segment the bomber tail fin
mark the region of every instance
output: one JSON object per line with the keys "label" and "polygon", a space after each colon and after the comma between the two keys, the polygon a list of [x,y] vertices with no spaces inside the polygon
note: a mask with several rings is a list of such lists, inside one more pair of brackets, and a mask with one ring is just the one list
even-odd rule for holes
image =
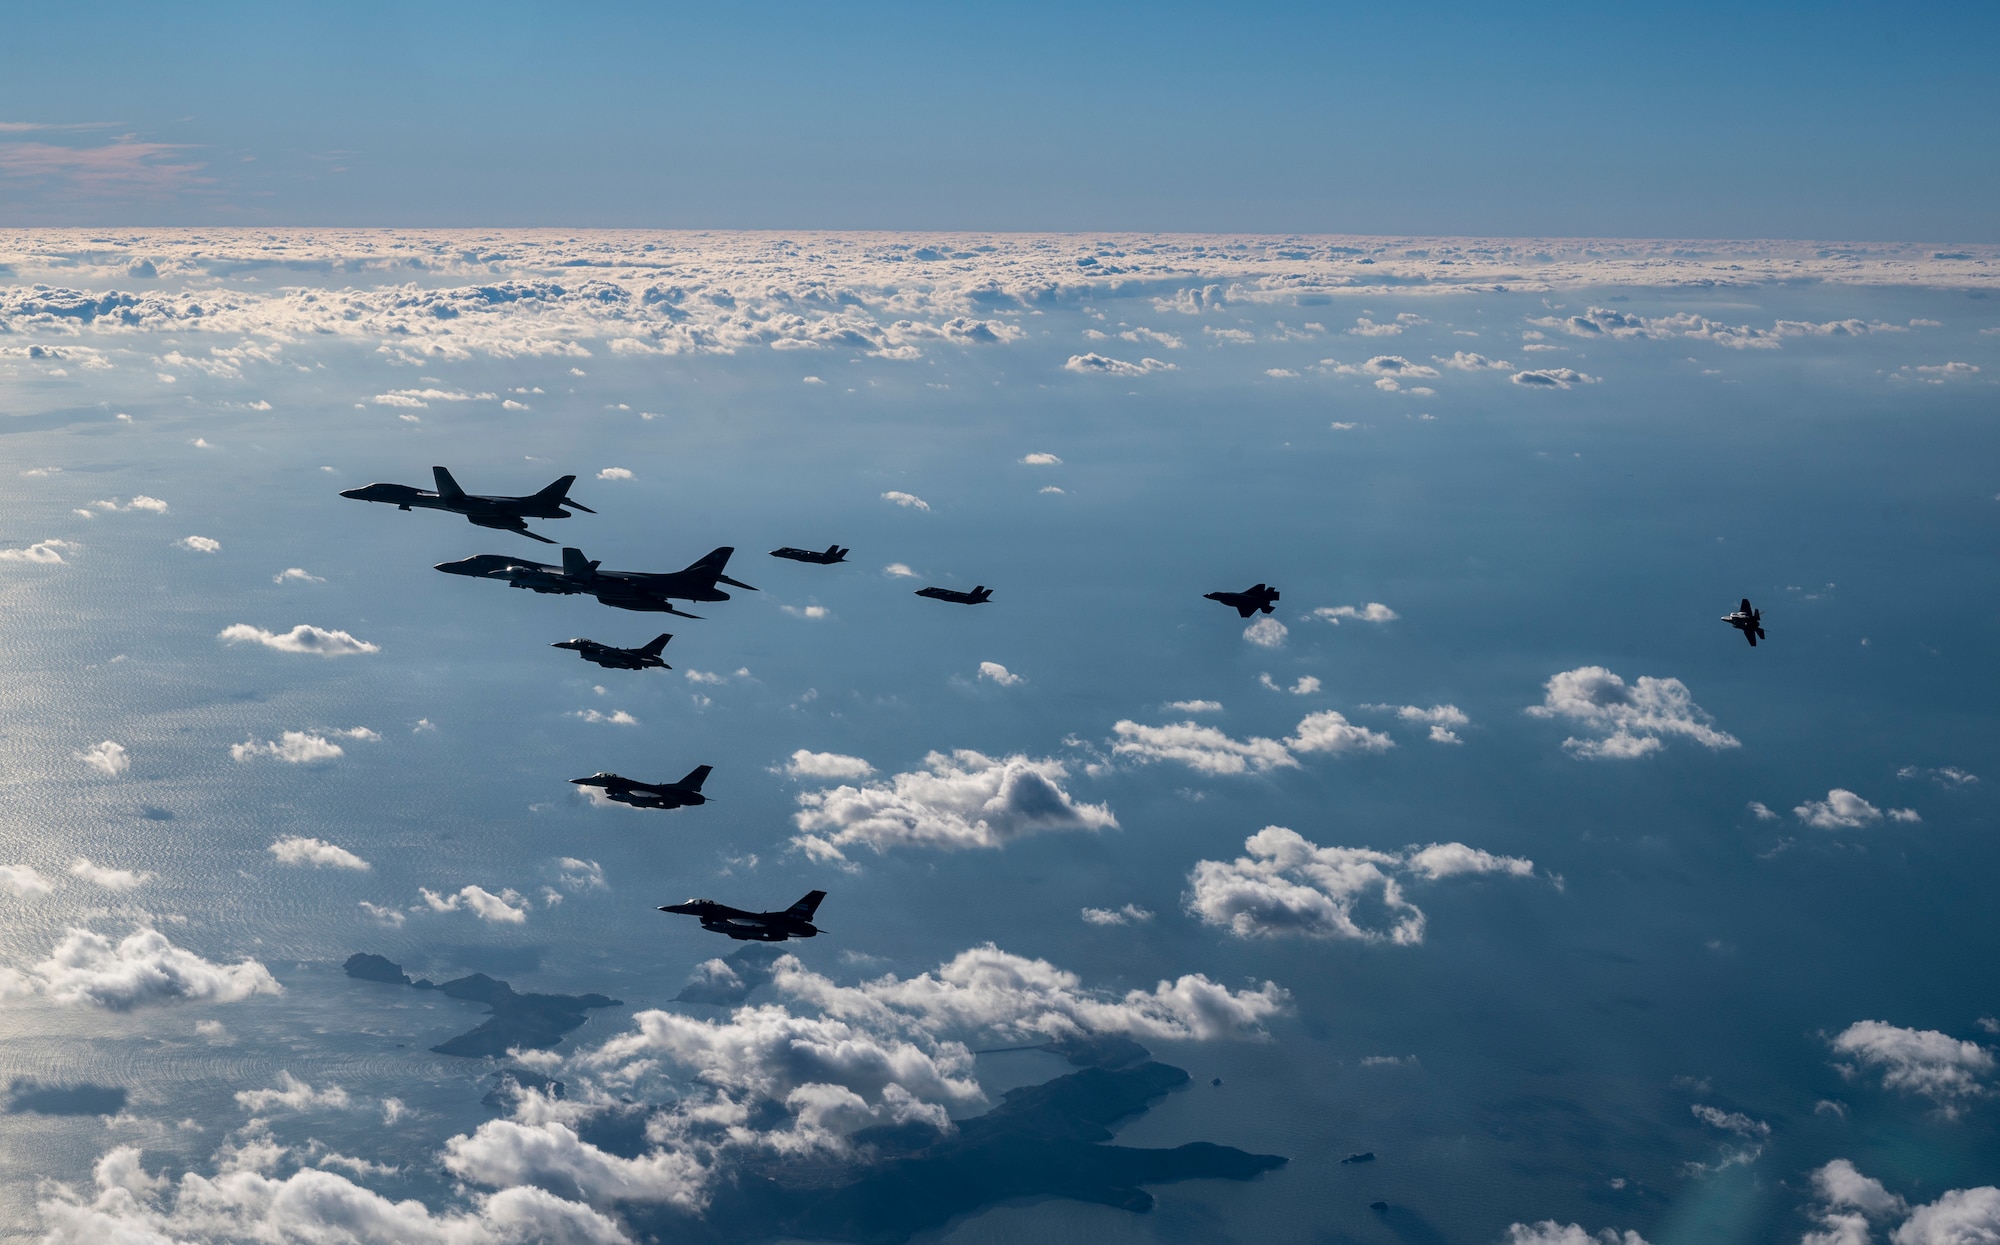
{"label": "bomber tail fin", "polygon": [[707,777],[711,774],[713,767],[708,765],[699,765],[675,785],[696,791],[700,790]]}
{"label": "bomber tail fin", "polygon": [[458,500],[464,498],[465,492],[457,483],[449,471],[444,466],[433,466],[434,477],[440,497],[448,501]]}
{"label": "bomber tail fin", "polygon": [[654,657],[659,657],[672,637],[671,633],[663,633],[641,648],[640,652],[646,655]]}
{"label": "bomber tail fin", "polygon": [[817,908],[826,896],[826,892],[818,889],[810,892],[785,911],[787,915],[808,921],[812,920]]}
{"label": "bomber tail fin", "polygon": [[580,578],[589,578],[595,571],[599,563],[586,558],[581,550],[571,547],[563,547],[563,565],[565,573],[570,576]]}
{"label": "bomber tail fin", "polygon": [[535,500],[555,505],[568,503],[567,492],[576,479],[575,475],[566,475],[538,492],[534,496]]}

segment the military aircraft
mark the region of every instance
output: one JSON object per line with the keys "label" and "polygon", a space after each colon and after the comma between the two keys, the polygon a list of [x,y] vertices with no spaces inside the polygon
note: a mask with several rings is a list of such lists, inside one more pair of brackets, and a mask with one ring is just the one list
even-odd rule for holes
{"label": "military aircraft", "polygon": [[919,596],[948,602],[971,605],[989,603],[992,589],[979,585],[967,592],[932,586],[915,592]]}
{"label": "military aircraft", "polygon": [[578,638],[552,643],[552,647],[574,650],[585,660],[609,669],[672,669],[660,658],[664,647],[672,638],[671,634],[663,633],[642,647],[622,648],[600,643],[590,639]]}
{"label": "military aircraft", "polygon": [[1204,599],[1214,600],[1237,610],[1241,618],[1247,619],[1259,611],[1270,615],[1274,610],[1274,604],[1280,597],[1279,591],[1260,582],[1242,592],[1221,591],[1204,594]]}
{"label": "military aircraft", "polygon": [[570,780],[574,785],[601,788],[605,798],[637,808],[668,809],[702,805],[709,801],[699,790],[713,769],[710,765],[700,765],[676,783],[647,783],[606,772],[600,772],[585,778]]}
{"label": "military aircraft", "polygon": [[566,495],[576,476],[566,475],[538,493],[521,497],[465,494],[445,467],[433,466],[437,491],[431,492],[400,484],[376,483],[340,492],[342,497],[395,505],[404,512],[414,508],[438,509],[464,515],[473,525],[510,531],[544,543],[557,542],[527,530],[524,520],[528,518],[559,519],[570,517],[566,507],[586,513],[596,513]]}
{"label": "military aircraft", "polygon": [[477,555],[454,562],[436,564],[435,569],[451,574],[502,580],[513,586],[546,594],[587,594],[609,606],[636,611],[663,612],[689,618],[701,617],[672,607],[670,599],[712,602],[730,600],[730,596],[715,586],[720,583],[755,592],[755,588],[722,573],[734,549],[721,546],[679,572],[647,573],[599,570],[600,562],[587,559],[579,549],[564,547],[562,566],[541,564],[499,555]]}
{"label": "military aircraft", "polygon": [[810,921],[827,892],[814,889],[788,909],[778,912],[750,912],[705,899],[692,899],[683,903],[657,908],[662,912],[698,916],[704,929],[725,934],[732,939],[777,942],[795,937],[810,938],[821,932]]}
{"label": "military aircraft", "polygon": [[1753,609],[1750,601],[1746,598],[1741,600],[1740,609],[1732,614],[1721,616],[1721,620],[1726,622],[1743,633],[1751,646],[1755,647],[1759,639],[1766,635],[1761,623],[1761,610]]}
{"label": "military aircraft", "polygon": [[849,550],[834,544],[822,553],[788,546],[771,551],[770,556],[803,562],[825,565],[844,562]]}

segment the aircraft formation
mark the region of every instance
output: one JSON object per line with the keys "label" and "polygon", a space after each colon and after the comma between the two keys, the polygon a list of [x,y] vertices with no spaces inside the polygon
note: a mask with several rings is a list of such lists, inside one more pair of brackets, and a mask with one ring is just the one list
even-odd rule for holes
{"label": "aircraft formation", "polygon": [[[732,599],[718,584],[755,592],[757,588],[725,574],[734,546],[720,546],[678,572],[607,571],[576,547],[564,546],[561,564],[544,564],[500,554],[483,554],[437,564],[435,570],[464,577],[495,580],[544,595],[588,595],[613,608],[699,619],[671,602],[716,603]],[[340,492],[344,498],[394,505],[400,510],[431,509],[462,515],[473,525],[511,532],[547,544],[558,543],[527,528],[527,520],[569,519],[571,511],[597,513],[568,496],[576,477],[567,474],[536,493],[520,496],[467,494],[444,466],[433,466],[436,490],[379,482]],[[827,893],[816,889],[785,910],[757,913],[701,898],[661,907],[657,911],[699,917],[702,928],[734,939],[773,942],[818,935],[811,919]],[[569,782],[602,793],[602,798],[636,808],[668,810],[707,804],[702,788],[713,768],[703,763],[678,781],[651,783],[603,771]],[[672,635],[664,632],[642,646],[624,648],[578,637],[552,643],[604,668],[629,670],[672,669],[661,656]],[[1281,592],[1260,581],[1243,591],[1220,590],[1203,594],[1246,618],[1273,613]],[[787,545],[769,552],[772,557],[806,564],[832,565],[844,562],[850,550],[835,543],[821,552]],[[920,597],[963,605],[989,604],[993,590],[979,583],[970,592],[931,585],[914,592]],[[1737,611],[1721,617],[1754,646],[1765,636],[1761,614],[1746,597]]]}

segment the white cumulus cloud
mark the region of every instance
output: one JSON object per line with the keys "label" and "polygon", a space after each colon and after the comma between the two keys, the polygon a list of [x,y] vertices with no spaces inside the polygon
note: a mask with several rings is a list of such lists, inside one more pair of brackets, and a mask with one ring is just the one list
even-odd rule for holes
{"label": "white cumulus cloud", "polygon": [[1002,664],[990,661],[982,661],[979,666],[977,678],[984,680],[990,680],[1002,687],[1011,687],[1027,682],[1024,677],[1011,672]]}
{"label": "white cumulus cloud", "polygon": [[1807,824],[1820,829],[1858,829],[1883,820],[1884,816],[1899,822],[1915,822],[1921,819],[1913,809],[1879,809],[1867,800],[1844,788],[1832,788],[1824,800],[1807,800],[1793,809],[1795,815]]}
{"label": "white cumulus cloud", "polygon": [[785,773],[792,777],[840,779],[864,778],[874,773],[874,767],[862,758],[829,752],[814,752],[800,748],[791,755],[785,767]]}
{"label": "white cumulus cloud", "polygon": [[294,1111],[321,1109],[345,1109],[351,1102],[346,1091],[337,1085],[318,1090],[285,1069],[278,1074],[279,1088],[237,1091],[234,1096],[238,1105],[251,1112],[268,1112],[279,1109]]}
{"label": "white cumulus cloud", "polygon": [[62,551],[79,547],[74,543],[58,539],[48,539],[25,547],[0,549],[0,560],[52,564],[61,564],[65,562]]}
{"label": "white cumulus cloud", "polygon": [[597,472],[596,479],[608,481],[625,481],[635,479],[635,475],[631,470],[621,467],[607,467]]}
{"label": "white cumulus cloud", "polygon": [[881,499],[905,508],[911,508],[928,512],[931,508],[927,502],[913,494],[897,490],[892,490],[881,493]]}
{"label": "white cumulus cloud", "polygon": [[1295,753],[1324,752],[1338,754],[1353,752],[1381,752],[1394,747],[1394,742],[1388,735],[1351,723],[1340,712],[1328,710],[1309,715],[1299,723],[1295,735],[1286,739],[1284,744]]}
{"label": "white cumulus cloud", "polygon": [[135,889],[154,877],[153,872],[142,870],[136,871],[99,865],[86,858],[79,857],[72,863],[69,872],[82,881],[111,890],[124,891]]}
{"label": "white cumulus cloud", "polygon": [[1378,602],[1370,602],[1360,606],[1319,607],[1313,611],[1314,617],[1338,626],[1342,620],[1347,620],[1382,623],[1396,620],[1401,616],[1388,606]]}
{"label": "white cumulus cloud", "polygon": [[327,582],[324,578],[311,574],[302,568],[292,567],[284,570],[272,578],[274,583],[283,583],[289,581],[320,583]]}
{"label": "white cumulus cloud", "polygon": [[1240,937],[1298,936],[1415,945],[1423,941],[1427,917],[1404,893],[1404,882],[1412,878],[1431,881],[1450,876],[1485,874],[1526,877],[1534,873],[1531,860],[1493,855],[1457,842],[1391,852],[1367,848],[1321,847],[1288,828],[1270,825],[1245,841],[1246,855],[1231,861],[1202,860],[1193,867],[1186,903],[1189,912],[1205,923],[1223,928]]}
{"label": "white cumulus cloud", "polygon": [[1593,736],[1567,738],[1562,746],[1574,756],[1586,759],[1634,759],[1660,750],[1671,737],[1685,738],[1713,750],[1740,747],[1738,739],[1714,727],[1711,716],[1692,701],[1690,690],[1679,679],[1642,676],[1632,685],[1602,666],[1587,666],[1559,673],[1546,681],[1544,703],[1524,710],[1533,717],[1564,719]]}
{"label": "white cumulus cloud", "polygon": [[253,739],[231,746],[230,755],[236,762],[248,762],[263,756],[290,764],[319,764],[338,759],[344,755],[344,748],[320,735],[301,731],[285,731],[277,741],[260,741]]}
{"label": "white cumulus cloud", "polygon": [[1881,1072],[1883,1087],[1928,1098],[1950,1113],[1962,1103],[1989,1092],[1982,1081],[1995,1071],[1994,1054],[1975,1042],[1956,1039],[1939,1031],[1900,1027],[1882,1021],[1866,1020],[1853,1023],[1829,1041],[1837,1056],[1851,1061],[1850,1068]]}
{"label": "white cumulus cloud", "polygon": [[800,794],[794,821],[800,833],[792,842],[816,859],[845,860],[844,849],[864,844],[880,853],[894,847],[927,847],[945,849],[997,848],[1025,835],[1057,831],[1094,831],[1118,827],[1109,807],[1077,802],[1061,785],[1068,773],[1061,761],[1016,755],[998,759],[963,748],[951,754],[929,753],[921,770],[896,774],[884,782]]}
{"label": "white cumulus cloud", "polygon": [[1081,911],[1082,919],[1089,924],[1101,926],[1122,926],[1143,923],[1153,919],[1154,913],[1135,904],[1128,903],[1117,909],[1085,907]]}
{"label": "white cumulus cloud", "polygon": [[496,895],[479,886],[468,884],[455,893],[443,894],[421,887],[420,894],[431,911],[442,913],[469,910],[482,921],[507,924],[524,924],[529,903],[510,887]]}
{"label": "white cumulus cloud", "polygon": [[1042,452],[1034,452],[1026,455],[1019,461],[1023,464],[1030,465],[1060,465],[1064,462],[1060,457],[1052,453]]}
{"label": "white cumulus cloud", "polygon": [[310,865],[314,867],[332,867],[366,871],[371,867],[368,862],[352,852],[326,841],[317,838],[298,836],[286,836],[273,842],[267,850],[281,863],[292,865]]}
{"label": "white cumulus cloud", "polygon": [[176,945],[156,930],[144,926],[117,941],[87,928],[71,926],[47,958],[23,972],[0,968],[0,993],[31,991],[65,1004],[85,1003],[121,1011],[142,1005],[178,1001],[221,1003],[239,1001],[257,994],[279,994],[282,988],[263,965],[249,958],[232,965],[214,963]]}
{"label": "white cumulus cloud", "polygon": [[1221,730],[1190,721],[1159,726],[1144,725],[1127,719],[1114,724],[1113,754],[1146,764],[1171,760],[1207,774],[1237,774],[1299,766],[1284,744],[1272,739],[1255,736],[1238,741]]}
{"label": "white cumulus cloud", "polygon": [[28,865],[0,865],[0,889],[18,897],[24,897],[48,894],[53,887],[36,869]]}
{"label": "white cumulus cloud", "polygon": [[178,547],[192,552],[214,553],[220,550],[220,542],[208,537],[196,535],[191,535],[173,543]]}
{"label": "white cumulus cloud", "polygon": [[1469,716],[1455,705],[1443,704],[1426,707],[1411,705],[1366,704],[1360,707],[1370,711],[1395,713],[1401,721],[1409,724],[1429,726],[1429,741],[1441,744],[1458,744],[1462,742],[1456,731],[1471,724]]}
{"label": "white cumulus cloud", "polygon": [[218,634],[218,638],[233,645],[247,642],[259,644],[282,652],[333,657],[380,652],[379,646],[359,639],[343,630],[328,630],[301,623],[287,632],[276,633],[248,624],[232,624]]}
{"label": "white cumulus cloud", "polygon": [[110,740],[105,740],[73,754],[73,758],[86,764],[108,776],[114,777],[127,771],[130,765],[129,753],[122,745]]}
{"label": "white cumulus cloud", "polygon": [[1243,635],[1245,640],[1260,647],[1269,648],[1281,647],[1285,643],[1289,633],[1286,626],[1274,618],[1264,617],[1252,623],[1244,629]]}

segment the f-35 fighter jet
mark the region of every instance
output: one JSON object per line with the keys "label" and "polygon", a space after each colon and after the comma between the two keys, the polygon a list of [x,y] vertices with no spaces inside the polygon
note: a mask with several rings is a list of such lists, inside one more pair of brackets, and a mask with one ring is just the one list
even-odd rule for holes
{"label": "f-35 fighter jet", "polygon": [[600,772],[585,778],[570,780],[575,785],[600,788],[607,799],[637,808],[668,809],[702,805],[709,801],[699,790],[713,769],[709,765],[700,765],[678,782],[657,784],[642,782],[606,772]]}
{"label": "f-35 fighter jet", "polygon": [[814,889],[788,909],[778,912],[749,912],[705,899],[692,899],[683,903],[660,907],[658,911],[699,917],[703,929],[724,934],[734,940],[776,942],[795,937],[810,938],[821,932],[810,921],[827,892]]}
{"label": "f-35 fighter jet", "polygon": [[850,550],[834,544],[822,552],[817,552],[788,546],[771,551],[770,556],[802,562],[825,565],[844,562],[847,554]]}
{"label": "f-35 fighter jet", "polygon": [[562,566],[535,563],[500,555],[480,555],[436,565],[437,570],[458,575],[503,580],[512,586],[546,594],[590,594],[606,605],[635,611],[662,612],[690,618],[700,618],[672,607],[671,598],[699,602],[727,601],[731,596],[715,587],[719,583],[755,592],[754,587],[723,574],[734,547],[720,547],[679,572],[647,573],[600,570],[600,562],[587,559],[579,549],[564,547]]}
{"label": "f-35 fighter jet", "polygon": [[1761,623],[1761,610],[1753,609],[1750,600],[1746,598],[1742,600],[1738,611],[1728,615],[1721,616],[1721,620],[1726,622],[1743,633],[1751,646],[1755,647],[1759,639],[1766,635]]}
{"label": "f-35 fighter jet", "polygon": [[645,645],[633,648],[623,648],[607,645],[582,637],[554,643],[550,646],[577,651],[583,659],[609,669],[643,670],[648,669],[672,669],[660,658],[664,647],[672,638],[671,634],[663,633]]}
{"label": "f-35 fighter jet", "polygon": [[576,477],[568,474],[536,494],[518,497],[465,494],[445,467],[433,466],[437,491],[431,492],[400,484],[376,483],[340,492],[346,498],[392,504],[405,511],[415,508],[437,509],[464,515],[473,525],[510,531],[544,543],[557,543],[526,529],[526,518],[559,519],[570,517],[566,507],[586,513],[595,513],[566,495]]}
{"label": "f-35 fighter jet", "polygon": [[989,603],[992,589],[979,585],[967,592],[932,586],[915,592],[919,596],[954,603],[973,605]]}
{"label": "f-35 fighter jet", "polygon": [[1260,611],[1268,615],[1274,611],[1274,604],[1280,597],[1279,591],[1260,582],[1242,592],[1221,591],[1204,594],[1204,599],[1214,600],[1237,610],[1241,618],[1247,619]]}

